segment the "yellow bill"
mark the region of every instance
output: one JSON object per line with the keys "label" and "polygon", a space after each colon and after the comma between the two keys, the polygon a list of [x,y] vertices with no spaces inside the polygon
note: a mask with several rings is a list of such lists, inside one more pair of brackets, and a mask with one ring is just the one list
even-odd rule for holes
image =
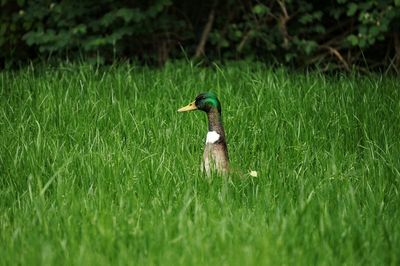
{"label": "yellow bill", "polygon": [[193,101],[193,102],[187,105],[188,106],[181,107],[183,108],[178,109],[178,112],[183,112],[195,110],[197,109],[196,104],[195,106],[195,101]]}

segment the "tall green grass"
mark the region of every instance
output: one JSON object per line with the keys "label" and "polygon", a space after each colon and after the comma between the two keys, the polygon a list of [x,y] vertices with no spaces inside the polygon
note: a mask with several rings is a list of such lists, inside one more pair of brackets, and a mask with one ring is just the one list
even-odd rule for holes
{"label": "tall green grass", "polygon": [[[160,70],[124,65],[100,69],[86,65],[65,65],[0,73],[0,261],[2,265],[135,265],[139,264],[188,265],[343,265],[398,265],[400,261],[400,140],[400,79],[395,77],[344,75],[326,76],[314,73],[290,73],[282,69],[271,69],[255,64],[233,63],[225,67],[201,68],[176,62]],[[177,109],[193,100],[197,93],[213,89],[220,97],[231,162],[236,171],[228,177],[205,178],[199,169],[206,130],[206,118],[202,112],[176,113]],[[259,177],[251,177],[245,173],[256,169]]]}

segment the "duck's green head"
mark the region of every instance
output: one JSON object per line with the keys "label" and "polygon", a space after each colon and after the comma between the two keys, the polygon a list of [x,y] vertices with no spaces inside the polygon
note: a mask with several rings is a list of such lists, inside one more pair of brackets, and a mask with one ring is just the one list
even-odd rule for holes
{"label": "duck's green head", "polygon": [[206,92],[198,95],[195,100],[186,106],[182,107],[183,108],[178,109],[178,112],[183,112],[197,110],[201,110],[208,113],[209,112],[213,110],[218,110],[219,113],[221,113],[221,105],[217,97],[214,93],[210,92]]}

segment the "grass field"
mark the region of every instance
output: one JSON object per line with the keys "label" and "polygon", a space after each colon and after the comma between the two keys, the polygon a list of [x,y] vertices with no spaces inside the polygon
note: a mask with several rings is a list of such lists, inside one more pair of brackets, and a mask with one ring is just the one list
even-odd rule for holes
{"label": "grass field", "polygon": [[[182,63],[173,63],[162,69],[141,68],[126,64],[100,69],[86,65],[66,65],[0,73],[0,261],[1,265],[243,265],[400,265],[400,78],[374,75],[360,77],[354,74],[329,76],[313,73],[293,73],[279,68],[275,70],[255,64],[233,63],[225,67],[201,68]],[[193,100],[197,93],[211,89],[218,94],[222,103],[223,116],[232,166],[245,174],[236,172],[225,178],[218,176],[206,179],[199,170],[206,131],[206,115],[200,112],[176,113],[177,109]],[[258,178],[246,175],[251,170],[257,170]]]}

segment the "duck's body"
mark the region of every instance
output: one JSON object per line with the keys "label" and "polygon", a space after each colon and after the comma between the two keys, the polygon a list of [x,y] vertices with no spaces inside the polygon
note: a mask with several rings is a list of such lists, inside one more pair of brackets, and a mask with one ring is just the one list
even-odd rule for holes
{"label": "duck's body", "polygon": [[208,120],[208,131],[205,145],[202,165],[202,169],[209,175],[214,171],[223,174],[227,173],[229,168],[229,160],[227,147],[224,129],[222,124],[221,109],[220,103],[216,96],[212,93],[202,93],[196,97],[196,100],[188,105],[178,110],[180,112],[199,110],[206,112]]}
{"label": "duck's body", "polygon": [[222,125],[222,121],[220,112],[216,108],[207,113],[208,121],[208,130],[204,152],[203,159],[203,168],[209,176],[214,168],[219,172],[224,173],[228,173],[229,164],[229,160],[227,146],[226,142],[224,129]]}

